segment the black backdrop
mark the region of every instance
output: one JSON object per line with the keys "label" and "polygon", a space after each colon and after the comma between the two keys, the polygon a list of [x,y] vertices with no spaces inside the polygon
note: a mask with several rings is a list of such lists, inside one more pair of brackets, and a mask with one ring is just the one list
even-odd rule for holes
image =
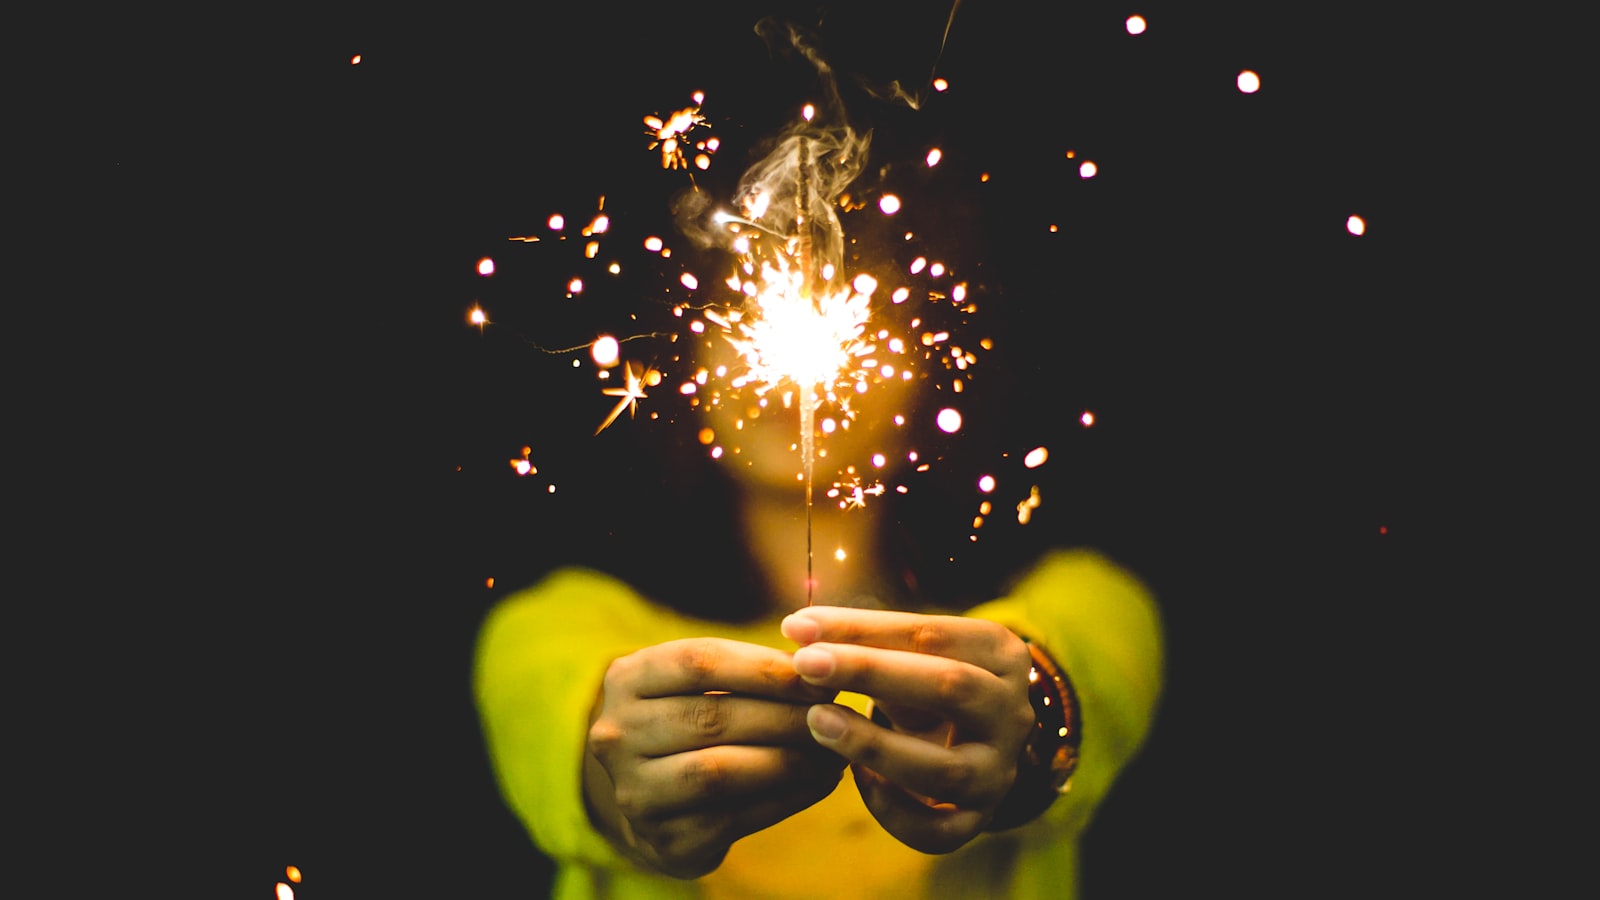
{"label": "black backdrop", "polygon": [[[64,472],[37,530],[53,550],[43,673],[41,762],[61,765],[37,831],[69,847],[57,884],[93,877],[208,896],[265,897],[287,863],[306,871],[301,897],[533,896],[547,869],[494,795],[467,689],[472,635],[491,602],[562,558],[564,534],[504,460],[535,438],[557,459],[588,454],[588,430],[608,401],[552,388],[550,361],[503,332],[465,326],[470,304],[515,304],[515,290],[473,274],[479,256],[514,257],[509,235],[535,232],[553,209],[586,210],[605,192],[647,210],[672,176],[650,164],[639,119],[703,89],[731,145],[749,144],[789,114],[768,100],[795,94],[793,69],[770,57],[751,29],[764,8],[711,2],[679,6],[480,4],[402,11],[380,4],[187,15],[125,10],[76,27],[97,87],[46,117],[79,130],[50,232],[77,262],[69,287],[82,293],[50,326],[62,372],[90,373],[70,402],[41,404],[28,440]],[[771,6],[819,30],[838,70],[919,84],[935,67],[954,87],[919,112],[867,104],[884,158],[937,141],[955,170],[993,174],[966,242],[1013,323],[1008,413],[1035,417],[1070,465],[1056,477],[1075,500],[1061,533],[1106,547],[1152,583],[1168,620],[1169,689],[1147,750],[1116,789],[1087,840],[1086,897],[1147,897],[1216,886],[1229,896],[1349,895],[1384,881],[1414,888],[1466,870],[1421,834],[1482,840],[1456,779],[1479,769],[1498,694],[1454,681],[1485,571],[1465,548],[1496,537],[1513,489],[1470,475],[1500,459],[1487,414],[1532,402],[1499,379],[1496,351],[1519,340],[1462,298],[1496,296],[1502,284],[1466,237],[1488,201],[1461,188],[1460,124],[1482,73],[1375,4],[1122,4],[963,4],[950,11],[903,4]],[[1076,179],[1067,148],[1099,162],[1094,180]],[[1244,67],[1264,77],[1255,96],[1232,86]],[[1136,11],[1151,25],[1135,38],[1121,24]],[[1572,363],[1555,352],[1543,360],[1556,378]],[[1351,213],[1370,223],[1359,239],[1344,231]],[[1086,407],[1100,417],[1091,431],[1072,424]]]}

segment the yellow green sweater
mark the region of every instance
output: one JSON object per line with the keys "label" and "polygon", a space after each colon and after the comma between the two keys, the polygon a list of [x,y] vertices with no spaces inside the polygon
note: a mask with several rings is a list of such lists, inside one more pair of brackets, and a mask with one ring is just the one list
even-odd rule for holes
{"label": "yellow green sweater", "polygon": [[[827,799],[777,825],[736,842],[719,869],[698,880],[680,881],[643,870],[625,858],[589,823],[582,796],[582,762],[591,707],[609,661],[640,648],[684,636],[719,636],[791,650],[775,619],[746,626],[691,619],[656,606],[613,577],[583,569],[563,569],[501,602],[484,622],[477,646],[474,687],[489,754],[504,799],[556,867],[553,894],[556,900],[603,898],[760,898],[997,897],[1069,900],[1076,895],[1078,840],[1118,773],[1140,748],[1152,721],[1162,686],[1164,655],[1159,609],[1138,579],[1091,551],[1065,550],[1047,554],[1005,596],[966,613],[1000,623],[1046,647],[1068,673],[1078,694],[1084,726],[1079,764],[1067,795],[1036,821],[1009,831],[981,836],[953,853],[932,857],[907,848],[881,829],[865,808],[849,775]],[[839,700],[862,710],[866,698],[845,694]]]}

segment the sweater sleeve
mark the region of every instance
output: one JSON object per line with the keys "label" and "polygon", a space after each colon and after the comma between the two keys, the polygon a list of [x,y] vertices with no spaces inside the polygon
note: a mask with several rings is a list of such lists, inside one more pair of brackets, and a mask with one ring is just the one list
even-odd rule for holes
{"label": "sweater sleeve", "polygon": [[1066,797],[1052,806],[1042,821],[1079,834],[1121,770],[1139,750],[1151,726],[1163,686],[1164,640],[1158,608],[1147,588],[1132,575],[1092,550],[1062,550],[1049,553],[1021,578],[1009,595],[969,611],[969,615],[994,621],[1043,646],[1068,674],[1079,700],[1082,729],[1079,762]]}
{"label": "sweater sleeve", "polygon": [[583,801],[581,773],[589,715],[609,661],[644,646],[679,636],[680,621],[653,607],[620,581],[594,571],[571,569],[555,572],[540,582],[499,602],[481,626],[475,653],[473,686],[491,765],[503,797],[540,849],[555,860],[603,869],[628,870],[634,866],[591,826]]}

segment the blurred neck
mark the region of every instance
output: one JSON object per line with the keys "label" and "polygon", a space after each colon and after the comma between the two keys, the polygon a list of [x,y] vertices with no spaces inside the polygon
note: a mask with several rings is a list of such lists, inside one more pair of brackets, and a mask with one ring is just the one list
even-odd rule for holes
{"label": "blurred neck", "polygon": [[741,500],[741,514],[751,553],[776,595],[771,598],[773,612],[789,612],[808,605],[808,567],[811,581],[810,602],[816,605],[867,606],[889,601],[881,581],[881,558],[875,545],[871,509],[839,510],[837,500],[825,496],[825,490],[815,490],[809,517],[809,567],[808,562],[808,520],[804,484],[796,481],[790,490],[761,485],[746,485]]}

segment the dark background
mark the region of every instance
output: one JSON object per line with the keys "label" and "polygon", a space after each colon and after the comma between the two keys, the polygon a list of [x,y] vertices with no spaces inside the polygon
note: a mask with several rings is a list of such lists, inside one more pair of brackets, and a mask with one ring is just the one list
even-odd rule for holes
{"label": "dark background", "polygon": [[[181,13],[126,8],[73,25],[82,39],[38,73],[88,66],[94,87],[43,118],[78,135],[41,170],[65,172],[42,229],[73,262],[38,381],[73,390],[71,402],[38,402],[27,445],[65,473],[38,522],[49,579],[35,607],[46,611],[39,752],[50,789],[35,831],[70,849],[51,876],[199,896],[266,897],[288,863],[306,871],[300,897],[533,896],[548,871],[494,793],[469,696],[471,640],[491,603],[563,557],[563,531],[544,494],[505,465],[525,442],[567,463],[562,490],[603,474],[603,454],[579,469],[608,402],[529,345],[529,333],[464,325],[475,301],[528,323],[564,316],[516,234],[536,233],[552,210],[582,220],[598,197],[647,221],[685,179],[652,163],[639,118],[677,108],[697,88],[729,148],[706,179],[738,172],[737,152],[774,130],[806,91],[801,69],[771,57],[751,27],[767,11],[815,26],[838,71],[921,85],[934,69],[954,85],[916,113],[848,95],[875,129],[874,159],[913,159],[936,143],[950,173],[992,175],[948,223],[1009,328],[1007,414],[1034,417],[1022,432],[1052,442],[1056,483],[1075,501],[1041,526],[1104,547],[1149,581],[1168,621],[1168,691],[1148,745],[1101,811],[1085,848],[1085,897],[1151,897],[1213,887],[1230,896],[1326,896],[1484,887],[1507,856],[1495,804],[1522,791],[1482,783],[1504,768],[1505,732],[1519,717],[1499,657],[1562,623],[1560,582],[1517,592],[1516,619],[1489,605],[1504,599],[1499,562],[1532,550],[1520,578],[1577,546],[1558,513],[1528,514],[1534,499],[1577,508],[1567,483],[1523,458],[1565,445],[1567,415],[1545,386],[1579,381],[1549,265],[1574,239],[1529,240],[1540,222],[1502,209],[1507,159],[1522,173],[1547,167],[1538,115],[1507,100],[1508,51],[1469,51],[1478,26],[1365,4],[961,4],[940,49],[949,10],[910,4],[708,4],[484,4],[406,10],[381,3]],[[1068,148],[1100,165],[1096,179],[1078,180]],[[1241,68],[1262,73],[1257,95],[1233,87]],[[482,255],[503,260],[503,278],[473,274]],[[1135,38],[1121,24],[1134,12],[1151,24]]]}

